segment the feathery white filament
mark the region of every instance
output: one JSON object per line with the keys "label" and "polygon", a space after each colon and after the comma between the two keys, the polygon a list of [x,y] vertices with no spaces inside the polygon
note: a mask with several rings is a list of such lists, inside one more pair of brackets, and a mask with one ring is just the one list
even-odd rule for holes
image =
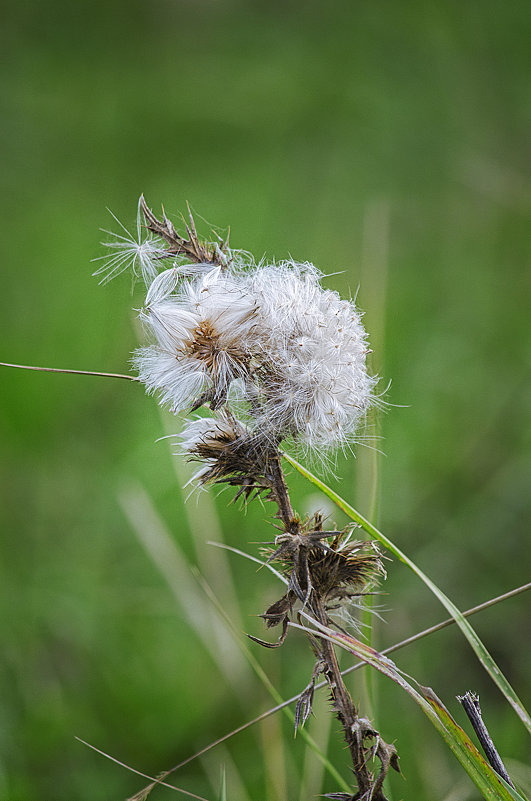
{"label": "feathery white filament", "polygon": [[144,234],[142,227],[142,217],[141,206],[139,201],[137,216],[137,234],[136,238],[130,233],[111,211],[113,217],[124,233],[119,234],[103,230],[115,239],[113,241],[101,243],[112,252],[93,261],[103,261],[101,266],[92,274],[95,276],[101,276],[100,283],[107,283],[111,280],[125,271],[132,270],[134,277],[141,277],[147,287],[157,275],[162,251],[154,236]]}

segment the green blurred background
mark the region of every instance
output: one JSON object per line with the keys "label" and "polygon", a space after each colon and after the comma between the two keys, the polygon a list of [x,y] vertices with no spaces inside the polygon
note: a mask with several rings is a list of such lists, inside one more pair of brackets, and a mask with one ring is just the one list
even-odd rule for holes
{"label": "green blurred background", "polygon": [[[464,609],[529,580],[529,504],[531,113],[531,8],[528,2],[241,2],[233,1],[22,2],[5,9],[2,30],[2,331],[0,359],[7,362],[123,372],[139,337],[132,309],[142,301],[125,276],[102,288],[92,276],[91,259],[102,254],[100,228],[116,227],[106,208],[133,227],[140,191],[152,206],[178,215],[187,200],[208,223],[231,228],[231,243],[255,254],[310,260],[332,275],[326,285],[358,296],[374,348],[373,363],[392,406],[370,429],[383,456],[361,447],[357,459],[340,459],[333,486],[368,514],[377,484],[379,522],[384,530]],[[186,500],[181,487],[189,472],[160,436],[179,427],[131,382],[1,369],[2,486],[0,798],[10,801],[107,801],[133,795],[145,782],[75,741],[76,735],[151,776],[273,704],[239,650],[245,631],[263,634],[258,614],[280,594],[275,579],[249,562],[206,545],[212,539],[256,552],[255,542],[271,538],[270,505],[251,507],[245,515],[215,492]],[[230,801],[305,801],[338,788],[280,715],[181,770],[172,780],[191,791],[216,799],[224,764]],[[513,773],[529,790],[528,743],[524,728],[487,677],[457,630],[449,629],[396,656],[397,665],[435,689],[462,725],[466,720],[454,697],[470,688],[480,693],[486,723]],[[418,801],[477,799],[474,788],[423,715],[400,689],[376,677],[372,697],[374,720],[387,740],[396,740],[405,779],[393,778],[391,796]],[[530,704],[529,629],[525,595],[474,617],[474,625],[525,703]],[[375,642],[382,648],[447,616],[407,567],[391,561]],[[279,652],[249,646],[284,698],[304,688],[313,660],[304,640],[294,632]],[[309,727],[348,781],[347,759],[322,697]],[[236,625],[238,638],[229,633],[188,566],[197,566]],[[309,485],[290,474],[295,503],[302,513],[322,504]],[[357,673],[348,685],[368,710],[366,686]],[[152,798],[183,797],[161,787]]]}

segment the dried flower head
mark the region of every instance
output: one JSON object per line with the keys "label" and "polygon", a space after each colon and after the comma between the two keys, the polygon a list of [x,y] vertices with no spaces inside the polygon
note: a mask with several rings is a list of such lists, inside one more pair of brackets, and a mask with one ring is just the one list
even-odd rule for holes
{"label": "dried flower head", "polygon": [[[118,254],[106,265],[108,279],[129,265],[143,276],[149,291],[139,315],[153,343],[137,351],[133,359],[142,383],[175,413],[207,406],[213,411],[230,408],[229,393],[237,388],[239,416],[244,418],[250,439],[262,442],[256,453],[289,438],[320,454],[349,444],[368,409],[376,403],[374,392],[376,380],[366,369],[367,336],[354,303],[321,286],[322,274],[311,264],[291,261],[257,265],[245,254],[230,250],[227,242],[204,243],[199,240],[192,216],[186,226],[186,236],[179,235],[164,213],[159,221],[141,198],[139,206],[138,241],[121,235],[115,244]],[[148,234],[143,241],[140,221],[143,216]],[[170,269],[160,269],[169,258],[173,263]]]}
{"label": "dried flower head", "polygon": [[380,578],[386,577],[380,552],[376,544],[371,541],[351,541],[341,547],[341,537],[336,537],[327,550],[316,548],[310,551],[308,560],[309,570],[313,584],[320,595],[327,603],[346,600],[361,595]]}
{"label": "dried flower head", "polygon": [[368,594],[369,589],[386,576],[380,551],[376,543],[369,541],[350,541],[350,529],[339,532],[323,531],[321,527],[322,520],[317,515],[315,520],[302,523],[297,534],[287,532],[277,537],[275,550],[265,552],[269,562],[275,561],[288,579],[288,591],[270,606],[262,616],[268,628],[282,625],[282,633],[277,643],[271,643],[251,637],[266,647],[278,647],[284,642],[288,629],[288,624],[297,600],[325,624],[331,624],[328,614],[341,610],[353,624],[353,619],[346,612],[344,603]]}
{"label": "dried flower head", "polygon": [[244,378],[248,375],[250,358],[248,335],[255,310],[253,300],[233,276],[216,267],[193,279],[181,280],[181,272],[177,267],[162,273],[151,284],[141,316],[142,321],[155,340],[155,344],[136,353],[135,360],[140,378],[151,392],[159,389],[161,403],[169,405],[172,411],[177,412],[189,407],[196,408],[208,401],[214,410],[225,402],[231,382],[237,378]]}
{"label": "dried flower head", "polygon": [[[323,531],[319,524],[309,530],[307,521],[302,527],[302,531],[298,536],[286,535],[277,538],[277,548],[268,558],[279,563],[284,574],[291,577],[293,586],[300,599],[307,598],[310,591],[314,591],[326,604],[343,601],[362,595],[381,578],[386,576],[381,553],[376,543],[372,541],[350,540],[350,530],[339,532]],[[302,590],[303,595],[296,591],[298,587]]]}
{"label": "dried flower head", "polygon": [[181,451],[190,458],[204,462],[203,467],[193,476],[193,480],[202,484],[222,482],[243,487],[240,493],[247,497],[253,490],[260,492],[268,488],[266,475],[267,471],[267,453],[259,447],[259,443],[244,425],[230,414],[222,413],[217,419],[205,418],[189,421],[181,433]]}

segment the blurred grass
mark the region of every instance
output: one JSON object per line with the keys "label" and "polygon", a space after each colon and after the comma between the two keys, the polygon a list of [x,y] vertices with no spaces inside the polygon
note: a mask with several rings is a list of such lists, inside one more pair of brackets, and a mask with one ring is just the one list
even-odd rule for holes
{"label": "blurred grass", "polygon": [[[463,609],[528,580],[530,348],[529,327],[531,174],[529,164],[531,11],[527,2],[440,3],[409,0],[399,4],[238,2],[53,2],[22,2],[6,10],[2,32],[2,235],[1,360],[123,372],[137,339],[130,309],[141,302],[126,278],[98,288],[89,260],[101,253],[99,228],[113,224],[106,207],[132,226],[139,193],[177,215],[188,199],[197,213],[215,225],[232,227],[232,244],[255,253],[312,260],[331,276],[327,285],[358,295],[375,348],[374,361],[394,407],[381,419],[379,515],[382,527]],[[123,798],[143,783],[75,742],[76,734],[144,771],[157,773],[269,705],[268,699],[249,672],[236,693],[179,609],[163,577],[143,550],[118,503],[124,485],[141,484],[189,561],[215,573],[198,538],[211,539],[211,512],[198,500],[192,534],[167,442],[153,443],[166,430],[155,404],[135,384],[78,376],[37,374],[5,369],[1,372],[2,630],[0,798],[10,801]],[[446,630],[399,656],[397,665],[433,688],[463,725],[455,695],[469,689],[479,691],[486,720],[502,756],[525,764],[528,747],[522,726],[480,669],[457,631]],[[407,783],[394,783],[394,798],[442,799],[463,781],[459,767],[400,693],[375,676],[378,724],[386,740],[396,738]],[[244,797],[230,785],[234,774],[253,801],[298,797],[305,746],[286,729],[284,754],[274,749],[284,723],[230,743],[227,797]],[[525,596],[476,617],[474,626],[526,704],[530,688]],[[383,647],[439,619],[440,611],[412,575],[394,561],[385,590],[385,624],[378,624],[374,643]],[[269,577],[234,559],[226,595],[237,597],[244,630],[261,634],[257,614],[276,596]],[[274,683],[286,697],[307,684],[312,658],[302,640],[293,635],[279,652],[257,654]],[[238,548],[271,536],[268,508],[251,507],[243,517],[223,493],[215,502],[225,540]],[[370,480],[358,478],[354,460],[340,458],[338,492],[367,512],[371,504]],[[220,778],[215,761],[205,768],[192,763],[174,781],[212,799],[210,777]],[[328,754],[348,779],[341,744],[334,725]],[[376,266],[379,242],[385,244],[385,308]],[[295,503],[304,511],[309,488],[292,473]],[[270,766],[284,759],[275,782],[263,776],[263,752]]]}

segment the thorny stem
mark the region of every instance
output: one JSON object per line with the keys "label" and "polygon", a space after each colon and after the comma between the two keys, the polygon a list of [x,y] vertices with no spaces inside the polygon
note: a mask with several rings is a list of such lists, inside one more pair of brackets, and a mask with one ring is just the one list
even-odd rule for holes
{"label": "thorny stem", "polygon": [[[387,801],[382,789],[383,781],[387,772],[393,747],[387,747],[372,728],[366,719],[361,719],[343,680],[336,653],[332,644],[324,638],[319,643],[319,657],[325,665],[324,673],[332,694],[334,708],[344,731],[344,737],[349,749],[358,786],[358,792],[351,798],[361,801]],[[272,483],[272,492],[278,507],[278,515],[284,524],[285,532],[294,535],[300,534],[300,522],[294,513],[281,464],[280,454],[276,448],[270,455],[269,464]],[[376,737],[374,752],[380,759],[382,764],[381,772],[375,780],[367,765],[367,757],[364,742],[364,737]],[[323,625],[328,626],[330,622],[323,602],[315,588],[312,586],[308,599],[309,606],[315,616]]]}
{"label": "thorny stem", "polygon": [[272,490],[274,494],[274,498],[278,506],[280,518],[284,524],[286,532],[294,534],[298,533],[299,525],[291,504],[288,488],[286,483],[281,465],[281,460],[279,451],[276,448],[271,454],[269,461],[269,467],[271,472],[272,482]]}
{"label": "thorny stem", "polygon": [[[321,649],[321,656],[327,667],[325,673],[333,696],[334,706],[344,731],[344,736],[350,752],[353,764],[355,777],[358,783],[358,792],[355,798],[364,799],[374,799],[374,801],[386,801],[385,796],[378,790],[376,795],[370,791],[374,788],[373,777],[368,768],[363,746],[363,739],[364,733],[359,720],[358,712],[347,690],[343,680],[334,647],[328,640],[322,639],[320,643]],[[329,620],[320,598],[314,594],[311,604],[316,618],[324,625],[329,625]]]}

